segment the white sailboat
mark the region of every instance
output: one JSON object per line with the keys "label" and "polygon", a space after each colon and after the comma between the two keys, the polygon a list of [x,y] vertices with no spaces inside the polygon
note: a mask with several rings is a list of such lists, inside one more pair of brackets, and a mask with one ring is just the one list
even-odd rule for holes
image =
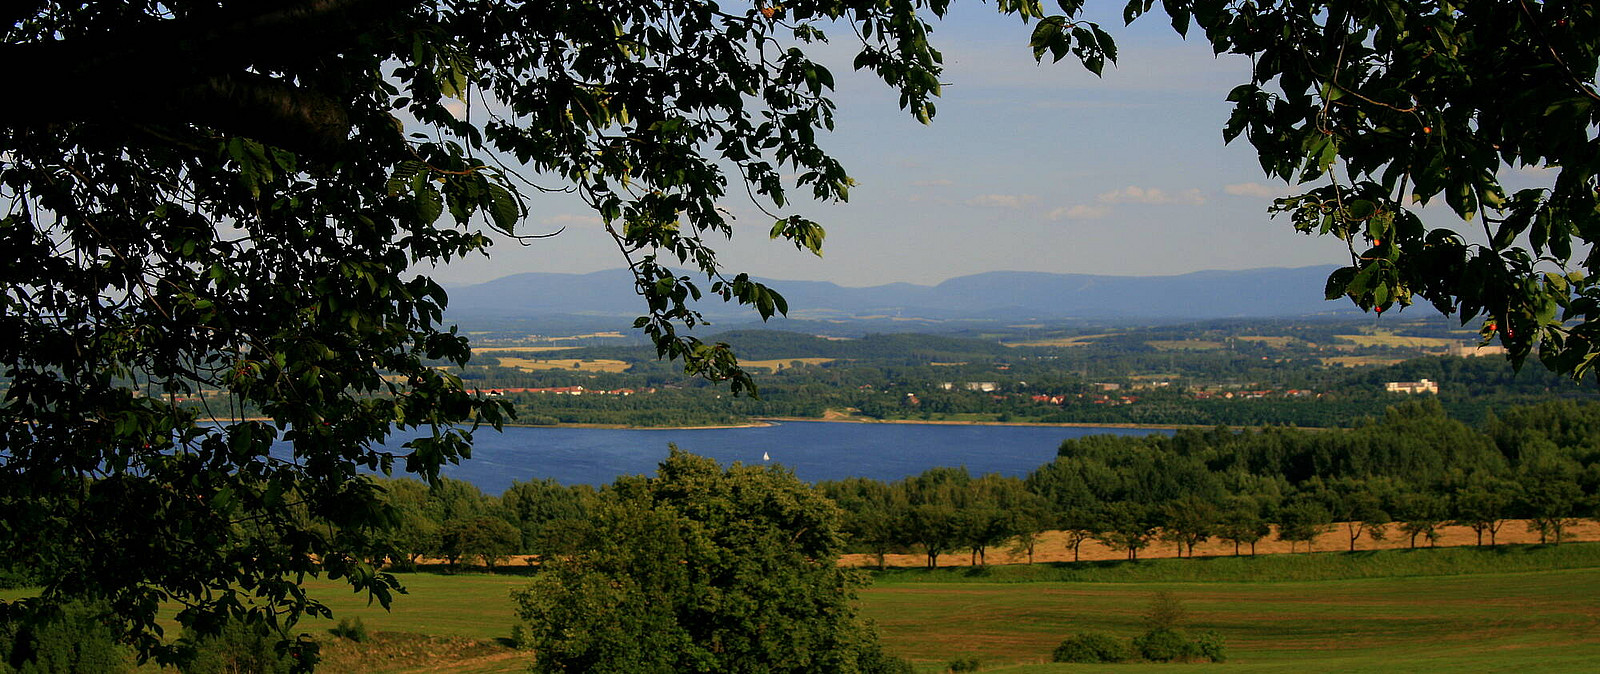
{"label": "white sailboat", "polygon": [[769,453],[765,452],[763,454],[763,461],[771,461]]}

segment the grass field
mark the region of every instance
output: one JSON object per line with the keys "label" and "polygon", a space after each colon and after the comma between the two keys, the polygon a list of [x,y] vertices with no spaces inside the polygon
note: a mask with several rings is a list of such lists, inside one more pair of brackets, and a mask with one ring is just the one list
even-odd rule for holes
{"label": "grass field", "polygon": [[[1495,550],[1453,549],[1055,565],[1016,566],[975,573],[952,569],[882,573],[860,593],[862,614],[874,620],[889,650],[917,662],[920,672],[938,672],[953,658],[978,657],[985,672],[1026,673],[1174,671],[1202,667],[1207,671],[1270,672],[1486,672],[1518,669],[1531,672],[1587,672],[1600,662],[1600,543],[1510,547]],[[527,583],[522,576],[403,574],[408,591],[387,613],[332,580],[307,583],[341,617],[361,617],[373,636],[358,646],[326,636],[330,621],[308,619],[300,628],[325,638],[325,671],[494,673],[525,671],[530,656],[507,646],[514,615],[508,592]],[[1075,632],[1094,630],[1126,637],[1140,633],[1140,614],[1158,590],[1175,594],[1188,610],[1187,630],[1214,630],[1226,639],[1230,661],[1217,665],[1059,665],[1046,662],[1056,643]]]}
{"label": "grass field", "polygon": [[[1300,340],[1294,337],[1288,336],[1238,336],[1233,339],[1241,341],[1262,343],[1274,348],[1286,348]],[[1308,342],[1308,346],[1315,346],[1310,344]]]}
{"label": "grass field", "polygon": [[[950,659],[975,655],[992,672],[1171,671],[1203,666],[1211,670],[1250,672],[1365,671],[1591,671],[1600,657],[1600,544],[1573,544],[1559,547],[1515,546],[1494,550],[1452,549],[1064,565],[1012,566],[976,574],[953,569],[880,574],[872,586],[861,591],[861,610],[876,622],[890,650],[915,661],[924,672],[940,671]],[[526,661],[493,640],[507,638],[514,618],[507,593],[527,581],[513,575],[402,575],[409,591],[388,614],[328,582],[315,586],[340,616],[360,616],[373,631],[437,635],[440,639],[408,648],[463,654],[459,671],[520,672]],[[1091,629],[1128,637],[1140,632],[1139,617],[1154,592],[1172,591],[1188,608],[1190,630],[1215,630],[1226,638],[1231,659],[1223,665],[1118,665],[1101,668],[1048,664],[1049,652],[1068,634]],[[401,659],[381,668],[338,649],[329,664],[359,662],[370,671],[425,671],[415,662]],[[1501,569],[1544,569],[1535,571],[1483,573]]]}
{"label": "grass field", "polygon": [[549,370],[554,369],[618,373],[626,371],[631,366],[624,361],[609,359],[536,359],[499,356],[497,361],[501,367],[515,368],[526,371]]}
{"label": "grass field", "polygon": [[1093,629],[1127,637],[1140,633],[1139,616],[1155,591],[1172,591],[1188,608],[1190,630],[1215,630],[1227,640],[1230,662],[1205,666],[1207,671],[1291,672],[1500,671],[1593,671],[1600,646],[1600,568],[1539,573],[1275,583],[1054,583],[884,584],[863,591],[863,612],[877,622],[890,650],[910,657],[932,672],[955,657],[974,656],[995,672],[1168,671],[1202,665],[1119,665],[1102,668],[1046,664],[1051,650],[1066,635]]}

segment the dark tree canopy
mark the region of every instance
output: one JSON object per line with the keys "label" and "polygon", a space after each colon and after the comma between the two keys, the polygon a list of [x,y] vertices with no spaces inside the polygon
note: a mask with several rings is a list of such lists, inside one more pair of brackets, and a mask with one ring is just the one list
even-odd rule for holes
{"label": "dark tree canopy", "polygon": [[[358,470],[401,468],[433,481],[441,465],[468,457],[473,428],[502,424],[508,410],[432,364],[467,362],[467,340],[440,322],[446,293],[412,268],[486,251],[492,233],[517,236],[530,189],[572,189],[596,209],[636,277],[643,331],[690,372],[749,388],[726,344],[705,344],[681,332],[701,322],[693,302],[706,295],[750,305],[764,318],[788,309],[782,297],[742,275],[723,274],[709,240],[733,231],[718,200],[741,192],[772,213],[769,235],[818,252],[823,228],[788,209],[793,190],[820,200],[845,199],[852,181],[818,141],[833,122],[832,75],[804,52],[826,29],[860,44],[854,66],[883,78],[912,116],[927,122],[939,89],[940,55],[926,39],[947,1],[806,0],[733,6],[661,0],[520,3],[473,0],[135,0],[67,3],[24,0],[0,8],[0,63],[28,101],[0,109],[0,375],[0,553],[46,574],[41,600],[0,603],[7,615],[85,595],[109,601],[143,655],[171,656],[154,619],[158,601],[176,602],[181,624],[206,628],[239,613],[275,623],[326,611],[294,582],[308,573],[347,578],[385,603],[396,583],[365,561],[394,514]],[[1329,293],[1378,310],[1422,298],[1467,320],[1479,315],[1519,362],[1533,350],[1558,371],[1586,373],[1596,354],[1600,292],[1589,280],[1597,228],[1596,51],[1600,22],[1590,2],[1170,0],[1162,5],[1180,33],[1197,27],[1218,50],[1252,56],[1253,80],[1230,93],[1238,108],[1223,135],[1249,139],[1270,176],[1322,185],[1280,204],[1299,228],[1349,241],[1353,263],[1330,278]],[[1116,53],[1108,33],[1080,18],[1082,0],[1060,0],[1058,14],[1031,0],[998,0],[997,10],[1029,20],[1035,56],[1074,57],[1097,74]],[[1436,198],[1486,229],[1480,243],[1423,222],[1411,205]],[[1549,168],[1550,188],[1505,194],[1503,168]],[[395,429],[427,431],[395,452],[379,446]],[[1129,21],[1153,8],[1153,1],[1133,0]],[[293,447],[287,458],[268,454],[274,440]]]}

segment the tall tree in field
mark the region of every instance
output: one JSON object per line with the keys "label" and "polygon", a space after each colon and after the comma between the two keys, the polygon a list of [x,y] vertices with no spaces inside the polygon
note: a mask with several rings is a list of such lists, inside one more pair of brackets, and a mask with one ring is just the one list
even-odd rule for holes
{"label": "tall tree in field", "polygon": [[1394,514],[1401,532],[1407,535],[1410,548],[1417,548],[1417,539],[1420,535],[1427,540],[1430,547],[1434,546],[1440,537],[1439,528],[1448,522],[1449,512],[1449,498],[1445,495],[1426,490],[1409,490],[1401,493],[1395,501]]}
{"label": "tall tree in field", "polygon": [[886,569],[886,554],[906,549],[908,538],[906,520],[908,507],[903,490],[876,480],[864,478],[850,478],[841,481],[818,484],[820,488],[845,511],[842,529],[850,546],[874,556],[880,570]]}
{"label": "tall tree in field", "polygon": [[1452,519],[1471,528],[1476,536],[1476,545],[1482,546],[1485,532],[1489,535],[1489,546],[1496,546],[1498,532],[1510,516],[1518,494],[1517,484],[1492,475],[1474,474],[1467,483],[1457,488],[1452,495]]}
{"label": "tall tree in field", "polygon": [[1182,557],[1185,552],[1192,557],[1194,546],[1207,540],[1217,533],[1220,515],[1216,506],[1208,501],[1195,496],[1189,496],[1160,506],[1162,538],[1178,546],[1178,556]]}
{"label": "tall tree in field", "polygon": [[782,468],[738,465],[726,468],[674,448],[653,478],[627,479],[604,492],[595,516],[595,534],[584,551],[550,560],[527,588],[514,593],[518,615],[535,655],[535,672],[876,672],[880,659],[874,635],[856,617],[852,596],[861,579],[836,563],[844,545],[839,534],[840,511],[832,502]]}
{"label": "tall tree in field", "polygon": [[1313,552],[1316,538],[1331,530],[1333,525],[1333,517],[1322,504],[1313,499],[1300,498],[1279,509],[1278,539],[1291,542],[1292,547],[1298,543],[1305,543],[1307,552]]}
{"label": "tall tree in field", "polygon": [[1539,533],[1541,544],[1548,543],[1560,544],[1567,528],[1575,522],[1585,501],[1585,495],[1577,480],[1577,465],[1552,463],[1541,467],[1530,467],[1520,476],[1518,494],[1514,507],[1519,515],[1527,519],[1529,531]]}

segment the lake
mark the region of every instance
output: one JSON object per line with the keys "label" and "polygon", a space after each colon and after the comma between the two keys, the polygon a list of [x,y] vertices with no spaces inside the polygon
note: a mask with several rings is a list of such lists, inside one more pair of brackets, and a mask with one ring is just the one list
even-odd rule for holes
{"label": "lake", "polygon": [[563,484],[605,485],[623,474],[652,474],[658,463],[667,456],[669,443],[722,463],[762,464],[764,453],[808,482],[861,476],[891,482],[937,466],[965,466],[975,475],[991,472],[1020,477],[1053,459],[1062,440],[1096,434],[1138,435],[1171,432],[1145,429],[1023,426],[783,422],[764,427],[709,429],[608,429],[545,427],[507,428],[503,434],[484,429],[475,436],[473,458],[458,466],[446,466],[443,475],[473,483],[489,494],[500,494],[514,481],[551,478]]}

